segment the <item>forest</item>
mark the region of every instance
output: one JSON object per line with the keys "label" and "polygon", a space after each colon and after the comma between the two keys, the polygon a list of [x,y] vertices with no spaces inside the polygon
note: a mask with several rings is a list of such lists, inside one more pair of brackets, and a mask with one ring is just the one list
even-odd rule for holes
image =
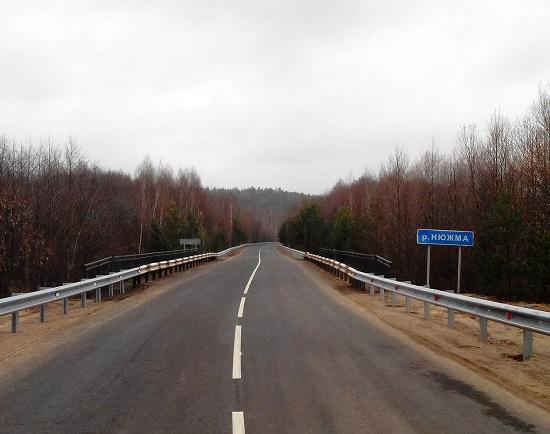
{"label": "forest", "polygon": [[40,286],[49,287],[81,279],[83,264],[100,258],[115,255],[180,249],[179,238],[202,238],[204,251],[219,251],[231,245],[273,238],[256,217],[251,206],[244,209],[234,197],[236,192],[228,190],[212,192],[202,186],[199,175],[192,169],[174,170],[167,165],[144,159],[133,175],[104,169],[90,162],[74,142],[70,141],[62,147],[48,141],[35,146],[11,142],[5,137],[0,137],[0,296],[36,289]]}
{"label": "forest", "polygon": [[[63,147],[48,140],[37,145],[17,143],[0,135],[0,296],[81,279],[83,264],[106,256],[179,249],[179,238],[201,237],[204,250],[215,251],[245,242],[272,240],[277,232],[281,242],[308,250],[325,247],[379,254],[391,260],[398,278],[421,284],[425,282],[426,249],[416,244],[416,228],[431,228],[473,230],[476,234],[476,245],[463,251],[463,287],[468,291],[509,299],[550,301],[550,86],[540,88],[539,95],[523,118],[513,121],[496,111],[483,132],[474,125],[460,126],[453,151],[444,155],[433,143],[419,159],[411,160],[403,148],[398,146],[376,174],[368,172],[356,180],[337,183],[326,195],[312,196],[269,188],[227,189],[203,187],[199,175],[192,169],[177,169],[145,157],[133,174],[105,169],[89,161],[76,144],[69,140]],[[453,290],[456,280],[457,249],[448,247],[432,248],[432,287]]]}
{"label": "forest", "polygon": [[302,193],[285,191],[280,188],[261,188],[249,187],[251,188],[241,189],[207,188],[207,192],[216,197],[226,197],[229,195],[234,198],[240,209],[250,214],[260,224],[262,233],[268,236],[269,239],[275,239],[281,226],[288,216],[296,211],[302,202],[313,199],[313,196]]}
{"label": "forest", "polygon": [[[441,153],[433,143],[419,159],[411,159],[402,146],[396,148],[377,174],[367,173],[355,181],[337,183],[327,194],[306,203],[280,227],[279,238],[284,243],[310,251],[323,247],[374,253],[390,259],[399,279],[425,284],[426,247],[416,245],[416,228],[474,230],[476,238],[475,247],[463,249],[463,287],[469,292],[487,295],[502,299],[517,299],[550,302],[550,86],[540,88],[538,96],[524,116],[513,122],[497,110],[491,117],[486,128],[482,131],[475,125],[464,125],[459,128],[454,149],[448,154]],[[431,286],[440,289],[453,290],[456,286],[458,249],[450,247],[433,247],[432,252]]]}

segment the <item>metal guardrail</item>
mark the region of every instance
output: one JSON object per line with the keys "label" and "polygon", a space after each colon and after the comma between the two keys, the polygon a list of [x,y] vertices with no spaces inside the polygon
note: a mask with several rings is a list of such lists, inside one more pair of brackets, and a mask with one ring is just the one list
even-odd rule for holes
{"label": "metal guardrail", "polygon": [[39,307],[41,321],[45,323],[47,315],[46,306],[50,303],[63,300],[63,313],[68,313],[69,307],[69,297],[80,296],[81,307],[87,307],[87,293],[95,291],[95,302],[101,302],[103,289],[107,288],[109,297],[114,297],[114,286],[117,285],[120,293],[124,294],[127,280],[132,279],[134,287],[140,284],[143,277],[146,283],[151,279],[161,278],[163,274],[166,275],[181,271],[224,256],[231,252],[244,246],[239,245],[217,253],[207,253],[179,258],[166,261],[156,262],[90,279],[85,279],[79,282],[69,283],[58,287],[41,289],[42,290],[17,295],[0,299],[0,316],[12,314],[11,327],[13,333],[17,332],[19,328],[19,314],[21,310]]}
{"label": "metal guardrail", "polygon": [[243,244],[236,246],[231,247],[220,252],[216,253],[217,257],[221,257],[225,256],[235,250],[239,249],[243,247],[252,245],[252,243],[246,243],[248,244]]}
{"label": "metal guardrail", "polygon": [[[478,317],[480,326],[480,340],[486,343],[488,335],[488,320],[523,329],[523,359],[527,360],[533,353],[533,332],[550,336],[550,312],[543,311],[475,298],[420,286],[368,273],[361,272],[343,263],[317,255],[298,251],[307,260],[316,263],[349,282],[373,295],[378,291],[380,298],[384,299],[386,290],[391,293],[391,306],[397,306],[397,295],[405,296],[405,304],[407,312],[412,312],[412,300],[422,301],[424,305],[424,319],[430,319],[430,306],[434,305],[446,308],[448,313],[448,327],[455,328],[455,313],[459,312]],[[293,252],[297,251],[283,246]]]}

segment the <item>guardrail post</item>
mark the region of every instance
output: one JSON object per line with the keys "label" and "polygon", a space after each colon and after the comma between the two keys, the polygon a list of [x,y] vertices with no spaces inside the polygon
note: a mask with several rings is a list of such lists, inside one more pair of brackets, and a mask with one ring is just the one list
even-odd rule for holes
{"label": "guardrail post", "polygon": [[408,296],[407,295],[405,299],[406,303],[406,312],[411,313],[412,311],[412,298]]}
{"label": "guardrail post", "polygon": [[108,295],[111,299],[114,295],[114,288],[113,284],[110,284],[108,287]]}
{"label": "guardrail post", "polygon": [[424,302],[424,319],[426,319],[426,320],[430,318],[430,311],[431,305],[429,302],[425,301]]}
{"label": "guardrail post", "polygon": [[486,318],[479,317],[480,331],[480,338],[481,342],[487,342],[488,332],[488,322]]}
{"label": "guardrail post", "polygon": [[19,331],[19,311],[17,311],[12,313],[11,328],[12,333],[15,333]]}
{"label": "guardrail post", "polygon": [[69,309],[69,301],[68,297],[64,297],[66,298],[63,298],[63,313],[66,314],[68,313]]}
{"label": "guardrail post", "polygon": [[82,292],[81,295],[81,308],[86,308],[87,305],[86,292]]}
{"label": "guardrail post", "polygon": [[125,282],[126,281],[122,280],[120,282],[120,290],[121,294],[125,294]]}
{"label": "guardrail post", "polygon": [[[404,282],[410,284],[412,283],[409,279],[408,281],[406,281]],[[407,310],[407,312],[411,312],[413,310],[411,309],[412,310]],[[407,298],[409,297],[405,297],[406,299],[405,301],[407,302]]]}
{"label": "guardrail post", "polygon": [[380,287],[379,287],[379,292],[380,298],[383,302],[385,299],[385,295],[384,288]]}
{"label": "guardrail post", "polygon": [[100,303],[101,301],[101,288],[96,288],[95,293],[95,299],[96,303]]}
{"label": "guardrail post", "polygon": [[375,288],[374,285],[370,284],[369,287],[369,289],[370,295],[374,296],[375,292]]}
{"label": "guardrail post", "polygon": [[455,310],[449,308],[448,311],[448,327],[451,328],[455,328]]}
{"label": "guardrail post", "polygon": [[42,322],[46,322],[47,317],[46,304],[42,304],[40,307],[40,321]]}
{"label": "guardrail post", "polygon": [[391,292],[391,303],[392,307],[396,307],[397,303],[397,294],[395,292]]}
{"label": "guardrail post", "polygon": [[533,352],[533,334],[531,330],[523,329],[523,360],[527,360],[532,356]]}

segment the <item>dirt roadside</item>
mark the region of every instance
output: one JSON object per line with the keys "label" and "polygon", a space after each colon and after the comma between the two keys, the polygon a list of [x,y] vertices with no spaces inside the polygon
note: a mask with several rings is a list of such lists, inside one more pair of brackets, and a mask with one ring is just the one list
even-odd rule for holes
{"label": "dirt roadside", "polygon": [[16,333],[11,333],[11,319],[9,315],[0,317],[0,363],[13,356],[17,356],[23,350],[60,330],[64,329],[72,324],[88,320],[103,310],[115,308],[117,304],[129,298],[144,298],[152,284],[147,284],[127,291],[124,295],[115,293],[114,298],[104,298],[101,303],[96,303],[89,293],[86,307],[81,309],[79,298],[69,299],[69,313],[63,314],[63,301],[48,303],[47,308],[47,319],[45,323],[40,322],[39,308],[27,309],[20,312],[20,331]]}
{"label": "dirt roadside", "polygon": [[432,305],[431,320],[424,320],[422,303],[413,301],[413,313],[405,312],[404,297],[398,297],[397,307],[392,307],[389,293],[382,302],[378,293],[373,296],[353,288],[330,273],[311,263],[307,263],[312,270],[330,282],[334,289],[363,309],[374,315],[385,324],[403,333],[415,342],[442,356],[452,360],[478,373],[522,399],[550,413],[550,337],[534,333],[534,356],[527,361],[522,361],[522,334],[520,329],[489,321],[489,336],[487,344],[479,341],[479,322],[477,318],[458,313],[455,315],[456,329],[447,328],[447,310]]}

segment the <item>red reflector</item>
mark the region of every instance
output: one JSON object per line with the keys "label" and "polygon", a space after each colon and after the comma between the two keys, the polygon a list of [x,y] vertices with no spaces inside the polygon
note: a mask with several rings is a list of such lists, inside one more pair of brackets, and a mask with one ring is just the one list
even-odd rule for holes
{"label": "red reflector", "polygon": [[506,318],[507,320],[511,320],[513,318],[513,314],[511,312],[507,312],[506,314]]}
{"label": "red reflector", "polygon": [[434,297],[435,301],[439,301],[440,300],[440,296],[439,295],[435,295]]}

